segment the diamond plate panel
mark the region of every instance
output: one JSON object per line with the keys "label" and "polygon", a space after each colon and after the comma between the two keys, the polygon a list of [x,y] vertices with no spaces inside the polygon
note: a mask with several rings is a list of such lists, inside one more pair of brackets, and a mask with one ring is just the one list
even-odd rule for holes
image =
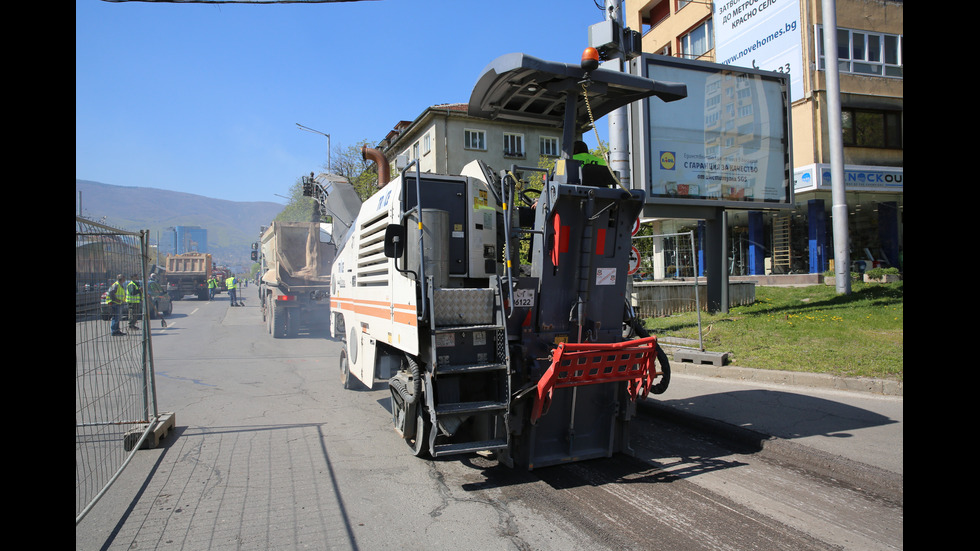
{"label": "diamond plate panel", "polygon": [[433,291],[434,313],[436,326],[477,325],[487,325],[493,323],[494,319],[494,289],[452,288],[441,288]]}

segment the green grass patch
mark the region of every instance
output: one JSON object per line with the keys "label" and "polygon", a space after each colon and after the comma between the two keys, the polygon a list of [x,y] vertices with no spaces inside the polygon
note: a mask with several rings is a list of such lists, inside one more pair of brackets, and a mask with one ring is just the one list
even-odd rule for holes
{"label": "green grass patch", "polygon": [[[885,284],[854,282],[849,295],[839,295],[834,286],[820,285],[801,287],[756,287],[756,301],[750,305],[730,308],[728,313],[702,314],[701,319],[704,348],[709,351],[728,353],[731,365],[765,369],[824,373],[854,377],[868,377],[903,380],[903,331],[904,309],[903,282]],[[697,313],[689,312],[658,318],[647,318],[646,326],[652,335],[698,339]]]}

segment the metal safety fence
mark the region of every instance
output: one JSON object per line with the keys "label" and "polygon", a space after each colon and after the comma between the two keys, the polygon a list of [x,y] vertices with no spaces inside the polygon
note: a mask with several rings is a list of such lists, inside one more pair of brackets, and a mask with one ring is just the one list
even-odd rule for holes
{"label": "metal safety fence", "polygon": [[106,303],[105,295],[120,277],[140,283],[140,289],[147,289],[148,231],[130,232],[113,228],[76,216],[76,525],[80,522],[118,477],[150,434],[159,418],[156,404],[148,310],[144,292],[139,303],[132,302],[117,306]]}
{"label": "metal safety fence", "polygon": [[[699,276],[698,255],[693,232],[674,233],[639,236],[633,236],[634,261],[636,265],[631,271],[635,294],[637,289],[647,289],[643,293],[634,297],[634,303],[643,317],[653,317],[667,315],[672,313],[699,310],[701,305],[701,294],[694,291],[699,282],[696,276]],[[699,283],[705,284],[702,278]]]}
{"label": "metal safety fence", "polygon": [[661,317],[680,312],[697,312],[699,342],[697,347],[701,348],[701,308],[706,302],[704,279],[699,280],[698,253],[693,232],[689,232],[649,235],[633,237],[633,259],[631,288],[632,302],[635,313],[639,318]]}

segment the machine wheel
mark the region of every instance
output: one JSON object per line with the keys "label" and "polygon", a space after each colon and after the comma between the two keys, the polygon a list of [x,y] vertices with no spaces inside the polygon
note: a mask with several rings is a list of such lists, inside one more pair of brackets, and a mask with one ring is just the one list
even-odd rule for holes
{"label": "machine wheel", "polygon": [[431,425],[429,418],[425,414],[424,409],[420,403],[416,410],[416,428],[414,437],[405,439],[415,457],[426,457],[429,453],[429,436]]}
{"label": "machine wheel", "polygon": [[668,357],[658,343],[656,346],[657,358],[657,362],[660,366],[662,373],[661,381],[653,385],[649,391],[653,394],[663,394],[668,388],[670,380],[670,367]]}
{"label": "machine wheel", "polygon": [[344,389],[352,389],[352,383],[348,359],[346,349],[342,349],[340,355],[340,368],[342,385]]}

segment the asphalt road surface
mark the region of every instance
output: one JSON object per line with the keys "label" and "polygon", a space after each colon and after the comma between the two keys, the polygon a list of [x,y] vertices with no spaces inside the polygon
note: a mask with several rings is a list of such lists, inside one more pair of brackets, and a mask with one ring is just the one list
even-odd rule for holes
{"label": "asphalt road surface", "polygon": [[117,483],[76,528],[76,549],[158,549],[563,550],[711,550],[903,549],[903,503],[819,476],[760,451],[742,449],[658,419],[642,417],[632,427],[634,454],[521,472],[499,465],[489,455],[475,454],[432,460],[413,457],[391,427],[387,384],[347,391],[341,387],[338,365],[341,344],[318,332],[289,339],[272,339],[263,323],[254,290],[244,289],[246,307],[230,308],[226,294],[212,302],[176,301],[167,329],[153,323],[152,334],[159,410],[174,412],[176,427],[157,448],[140,451]]}

